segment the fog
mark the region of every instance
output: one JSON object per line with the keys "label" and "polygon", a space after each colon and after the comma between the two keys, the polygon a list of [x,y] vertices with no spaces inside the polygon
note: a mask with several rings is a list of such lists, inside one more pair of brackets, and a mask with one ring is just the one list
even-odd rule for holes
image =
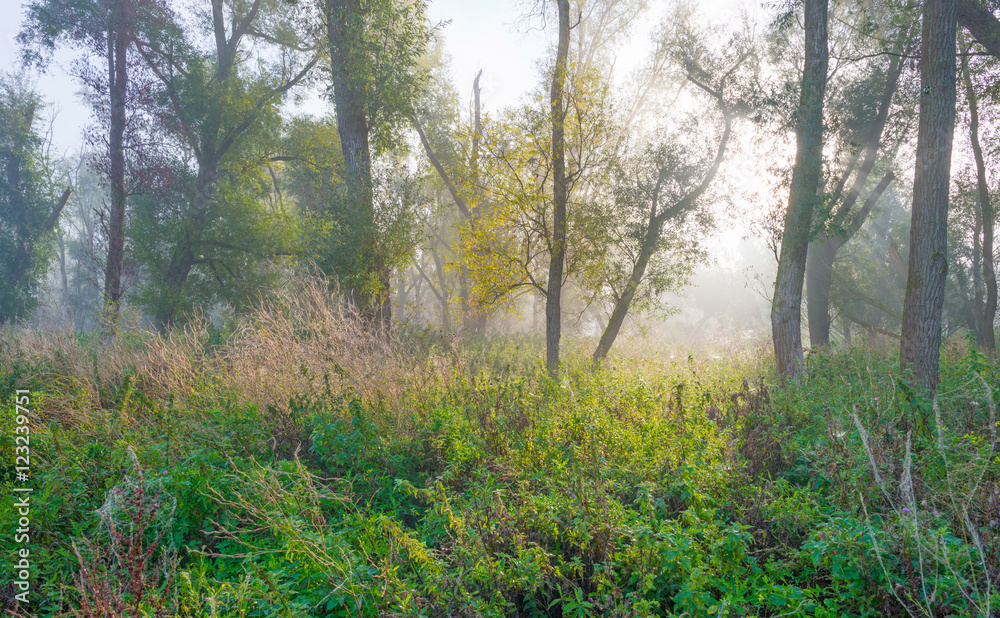
{"label": "fog", "polygon": [[[663,294],[661,306],[654,311],[630,316],[622,336],[653,339],[687,345],[719,337],[765,339],[769,330],[769,300],[774,281],[776,262],[776,233],[787,196],[786,175],[794,154],[794,137],[790,130],[763,134],[750,123],[741,119],[717,180],[702,202],[715,223],[704,232],[705,259],[695,265],[689,284]],[[505,109],[523,103],[538,89],[553,48],[553,27],[537,16],[534,2],[470,2],[463,0],[439,0],[429,4],[428,18],[435,27],[435,43],[442,45],[452,85],[463,101],[461,114],[467,122],[471,113],[472,81],[481,70],[483,113],[497,117]],[[83,131],[93,118],[82,97],[82,86],[74,75],[74,51],[60,49],[46,74],[28,73],[47,104],[52,151],[72,156],[84,146]],[[666,2],[650,2],[643,17],[634,23],[627,39],[614,50],[611,61],[613,82],[620,98],[627,99],[630,80],[654,47],[651,34],[673,5]],[[662,126],[693,121],[706,113],[690,84],[663,88],[637,132],[652,132]],[[699,21],[753,33],[764,29],[774,10],[761,4],[730,0],[697,3]],[[321,85],[314,85],[283,106],[285,114],[320,118],[333,116],[332,102]],[[537,299],[530,294],[514,301],[510,313],[492,327],[504,331],[541,330]],[[413,323],[442,327],[441,309],[430,295],[397,312]],[[586,306],[567,318],[567,330],[583,335],[599,335],[604,308]],[[896,239],[903,239],[906,222],[899,214],[908,198],[897,190],[894,203],[875,210],[882,227],[892,222]],[[12,18],[1,25],[0,62],[9,67],[18,65],[15,38],[21,21]],[[411,168],[423,165],[419,142],[411,136]],[[905,144],[898,158],[906,170],[909,153]],[[60,275],[54,265],[49,284],[57,287]],[[96,286],[97,271],[79,276]],[[55,293],[49,293],[50,313],[58,308]],[[65,228],[80,227],[70,211]],[[968,153],[957,147],[955,157],[968,162]],[[827,154],[833,160],[839,155],[831,144]],[[863,235],[869,240],[878,234],[866,229]],[[221,307],[207,309],[218,314]]]}

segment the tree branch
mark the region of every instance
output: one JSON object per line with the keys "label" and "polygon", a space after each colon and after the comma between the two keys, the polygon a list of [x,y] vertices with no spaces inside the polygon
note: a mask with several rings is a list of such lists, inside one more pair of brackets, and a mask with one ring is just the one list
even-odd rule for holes
{"label": "tree branch", "polygon": [[428,158],[445,184],[455,203],[465,218],[472,221],[472,214],[464,200],[460,195],[453,183],[434,153],[424,132],[416,116],[413,116],[411,120],[417,132]]}

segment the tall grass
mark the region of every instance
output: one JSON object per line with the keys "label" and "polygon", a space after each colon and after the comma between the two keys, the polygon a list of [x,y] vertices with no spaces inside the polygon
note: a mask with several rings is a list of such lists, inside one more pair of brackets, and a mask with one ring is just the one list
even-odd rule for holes
{"label": "tall grass", "polygon": [[216,333],[206,318],[194,316],[164,337],[135,320],[121,326],[112,340],[102,340],[98,334],[79,335],[68,328],[35,329],[25,324],[0,328],[0,374],[14,375],[46,392],[46,412],[67,421],[108,404],[105,394],[129,375],[147,397],[164,399],[168,397],[198,405],[202,396],[213,401],[222,392],[263,407],[287,413],[290,399],[323,385],[338,392],[348,389],[363,397],[393,397],[402,392],[416,357],[405,357],[397,340],[370,332],[322,279],[304,278],[288,282],[282,294],[260,301],[254,309]]}

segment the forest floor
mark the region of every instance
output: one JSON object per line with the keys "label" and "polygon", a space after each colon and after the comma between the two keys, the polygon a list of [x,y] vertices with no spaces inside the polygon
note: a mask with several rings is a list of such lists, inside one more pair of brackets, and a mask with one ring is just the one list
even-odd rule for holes
{"label": "forest floor", "polygon": [[[165,339],[138,329],[123,329],[111,344],[71,333],[10,327],[0,332],[0,482],[0,598],[6,611],[21,616],[814,616],[997,615],[1000,546],[996,401],[1000,367],[960,340],[945,345],[940,393],[932,403],[901,380],[891,345],[873,345],[809,354],[807,375],[797,384],[779,386],[765,350],[725,350],[721,360],[619,350],[605,367],[592,371],[582,342],[569,342],[559,380],[544,371],[540,339],[497,336],[455,349],[429,332],[405,332],[392,344],[365,336],[315,292],[284,306],[264,308],[221,333],[196,324]],[[9,568],[26,548],[30,592],[16,608],[20,571]],[[28,539],[14,533],[24,523],[24,495],[30,496]]]}

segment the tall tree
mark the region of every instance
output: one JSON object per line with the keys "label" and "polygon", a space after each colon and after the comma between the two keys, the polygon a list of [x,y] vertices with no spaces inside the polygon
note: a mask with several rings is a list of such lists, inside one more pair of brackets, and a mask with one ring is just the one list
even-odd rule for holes
{"label": "tall tree", "polygon": [[[891,105],[903,71],[904,59],[898,54],[891,58],[887,72],[876,72],[874,76],[884,85],[876,103],[874,116],[857,133],[859,145],[835,183],[830,200],[830,216],[816,238],[809,245],[806,268],[807,311],[811,346],[825,346],[830,344],[830,293],[833,281],[833,267],[840,249],[858,232],[883,193],[896,176],[892,170],[887,170],[875,186],[870,189],[865,200],[857,206],[866,184],[874,168],[882,147]],[[843,191],[853,173],[854,177],[846,193]]]}
{"label": "tall tree", "polygon": [[487,313],[470,295],[470,280],[467,266],[461,258],[464,245],[458,238],[450,239],[451,235],[460,236],[465,229],[476,225],[484,209],[479,174],[480,138],[482,132],[481,81],[483,70],[479,71],[473,81],[473,100],[472,117],[469,123],[462,122],[458,112],[458,96],[450,82],[447,63],[440,58],[440,48],[435,46],[436,60],[420,111],[412,120],[425,154],[440,182],[457,211],[458,218],[446,216],[452,211],[439,211],[438,223],[426,222],[436,240],[441,241],[452,256],[459,275],[457,283],[461,313],[461,329],[463,333],[482,333],[485,329]]}
{"label": "tall tree", "polygon": [[566,111],[563,100],[563,96],[566,79],[570,29],[569,20],[569,0],[555,0],[558,8],[558,42],[550,92],[550,109],[552,133],[552,144],[551,149],[553,176],[553,217],[552,248],[550,257],[546,295],[546,364],[549,371],[554,374],[559,368],[559,349],[561,333],[561,305],[567,233],[567,209],[568,195],[566,177],[565,144],[565,123]]}
{"label": "tall tree", "polygon": [[376,192],[373,182],[373,157],[403,146],[398,129],[413,116],[415,101],[425,81],[415,62],[427,47],[429,31],[425,22],[423,0],[408,2],[397,0],[323,0],[330,54],[333,94],[344,165],[343,207],[350,215],[350,228],[340,242],[353,250],[351,263],[341,268],[342,283],[348,288],[348,296],[368,323],[387,333],[391,323],[390,275],[394,265],[384,249],[376,214]]}
{"label": "tall tree", "polygon": [[[676,52],[685,72],[685,80],[710,98],[722,116],[722,130],[714,153],[702,154],[684,147],[683,143],[690,135],[648,147],[643,154],[623,166],[615,183],[613,219],[624,223],[624,231],[614,243],[616,251],[626,255],[624,273],[613,258],[608,260],[612,271],[602,277],[604,286],[610,290],[612,309],[592,358],[596,366],[606,357],[644,286],[651,305],[665,291],[679,288],[685,284],[695,263],[698,250],[692,231],[683,226],[696,210],[720,170],[732,135],[735,112],[725,98],[727,87],[751,53],[739,40],[729,40],[728,52],[734,55],[722,63],[708,59],[722,75],[716,76],[700,64],[695,55],[707,56],[693,43]],[[669,225],[677,226],[682,239],[668,237],[665,228]],[[674,253],[672,261],[664,253]]]}
{"label": "tall tree", "polygon": [[[979,99],[974,86],[969,65],[968,48],[963,36],[960,41],[962,80],[970,115],[969,129],[970,143],[975,161],[977,209],[974,244],[978,246],[974,252],[972,268],[974,274],[972,308],[977,343],[991,358],[996,352],[994,325],[998,300],[997,280],[994,258],[994,236],[995,214],[989,189],[986,166],[980,135]],[[986,294],[979,293],[979,280],[980,276]],[[980,244],[980,227],[982,235]]]}
{"label": "tall tree", "polygon": [[[155,76],[162,101],[157,114],[183,159],[173,163],[175,182],[168,195],[139,200],[142,213],[134,228],[152,280],[146,282],[142,295],[162,331],[171,326],[181,310],[189,304],[192,273],[213,291],[206,296],[213,299],[235,301],[235,292],[260,259],[289,251],[277,237],[282,236],[284,211],[278,206],[267,213],[264,203],[272,186],[267,168],[273,158],[278,158],[279,109],[289,91],[306,79],[320,58],[319,46],[309,30],[308,14],[295,5],[265,0],[253,0],[249,3],[212,0],[210,13],[205,16],[210,28],[209,48],[200,50],[192,33],[183,31],[172,19],[136,38],[135,45],[146,67]],[[249,41],[261,52],[255,56],[246,50]],[[274,51],[277,60],[269,64],[268,53]]]}
{"label": "tall tree", "polygon": [[122,296],[122,277],[125,255],[125,221],[126,211],[125,156],[126,100],[128,89],[128,52],[133,40],[135,12],[131,0],[112,0],[111,5],[110,26],[108,30],[108,89],[110,101],[109,136],[109,167],[110,203],[108,209],[107,234],[108,250],[105,272],[104,292],[108,310],[108,324],[116,325]]}
{"label": "tall tree", "polygon": [[947,223],[951,157],[955,116],[956,88],[956,60],[957,0],[928,0],[924,5],[920,67],[921,75],[921,93],[912,209],[907,287],[904,302],[900,361],[903,372],[911,372],[917,383],[931,393],[935,392],[938,382],[938,366],[941,338],[941,322],[947,266]]}
{"label": "tall tree", "polygon": [[374,209],[369,136],[370,128],[366,114],[366,103],[364,99],[364,81],[357,76],[359,57],[358,49],[362,46],[359,40],[363,34],[363,5],[361,0],[327,0],[327,20],[332,72],[332,82],[336,113],[336,125],[339,132],[345,167],[345,181],[350,201],[347,208],[356,212],[365,228],[358,237],[360,258],[364,267],[376,280],[354,285],[349,293],[366,320],[385,329],[391,317],[384,306],[389,300],[385,268],[371,251],[374,239],[370,237],[374,226]]}
{"label": "tall tree", "polygon": [[105,215],[107,250],[104,278],[104,290],[108,324],[112,329],[116,322],[123,293],[122,277],[125,263],[126,188],[126,105],[129,95],[129,50],[134,40],[138,12],[150,8],[134,0],[32,0],[27,6],[27,18],[18,39],[24,47],[25,58],[29,60],[42,60],[42,55],[34,44],[51,51],[60,40],[66,40],[84,52],[86,58],[99,58],[105,65],[103,77],[99,73],[88,75],[90,69],[85,69],[85,79],[107,97],[107,179],[110,189],[110,200]]}
{"label": "tall tree", "polygon": [[828,0],[805,0],[805,60],[802,75],[796,126],[797,147],[788,204],[785,216],[771,316],[773,341],[778,372],[784,376],[796,376],[803,368],[803,354],[801,338],[801,315],[802,291],[813,211],[818,198],[822,168],[823,126],[823,106],[827,75],[828,56],[827,37]]}
{"label": "tall tree", "polygon": [[71,194],[68,187],[58,200],[51,200],[46,190],[49,180],[43,177],[41,162],[41,143],[36,124],[40,102],[36,94],[25,85],[23,75],[0,75],[0,323],[25,316],[37,303],[37,288],[50,262],[52,231]]}

